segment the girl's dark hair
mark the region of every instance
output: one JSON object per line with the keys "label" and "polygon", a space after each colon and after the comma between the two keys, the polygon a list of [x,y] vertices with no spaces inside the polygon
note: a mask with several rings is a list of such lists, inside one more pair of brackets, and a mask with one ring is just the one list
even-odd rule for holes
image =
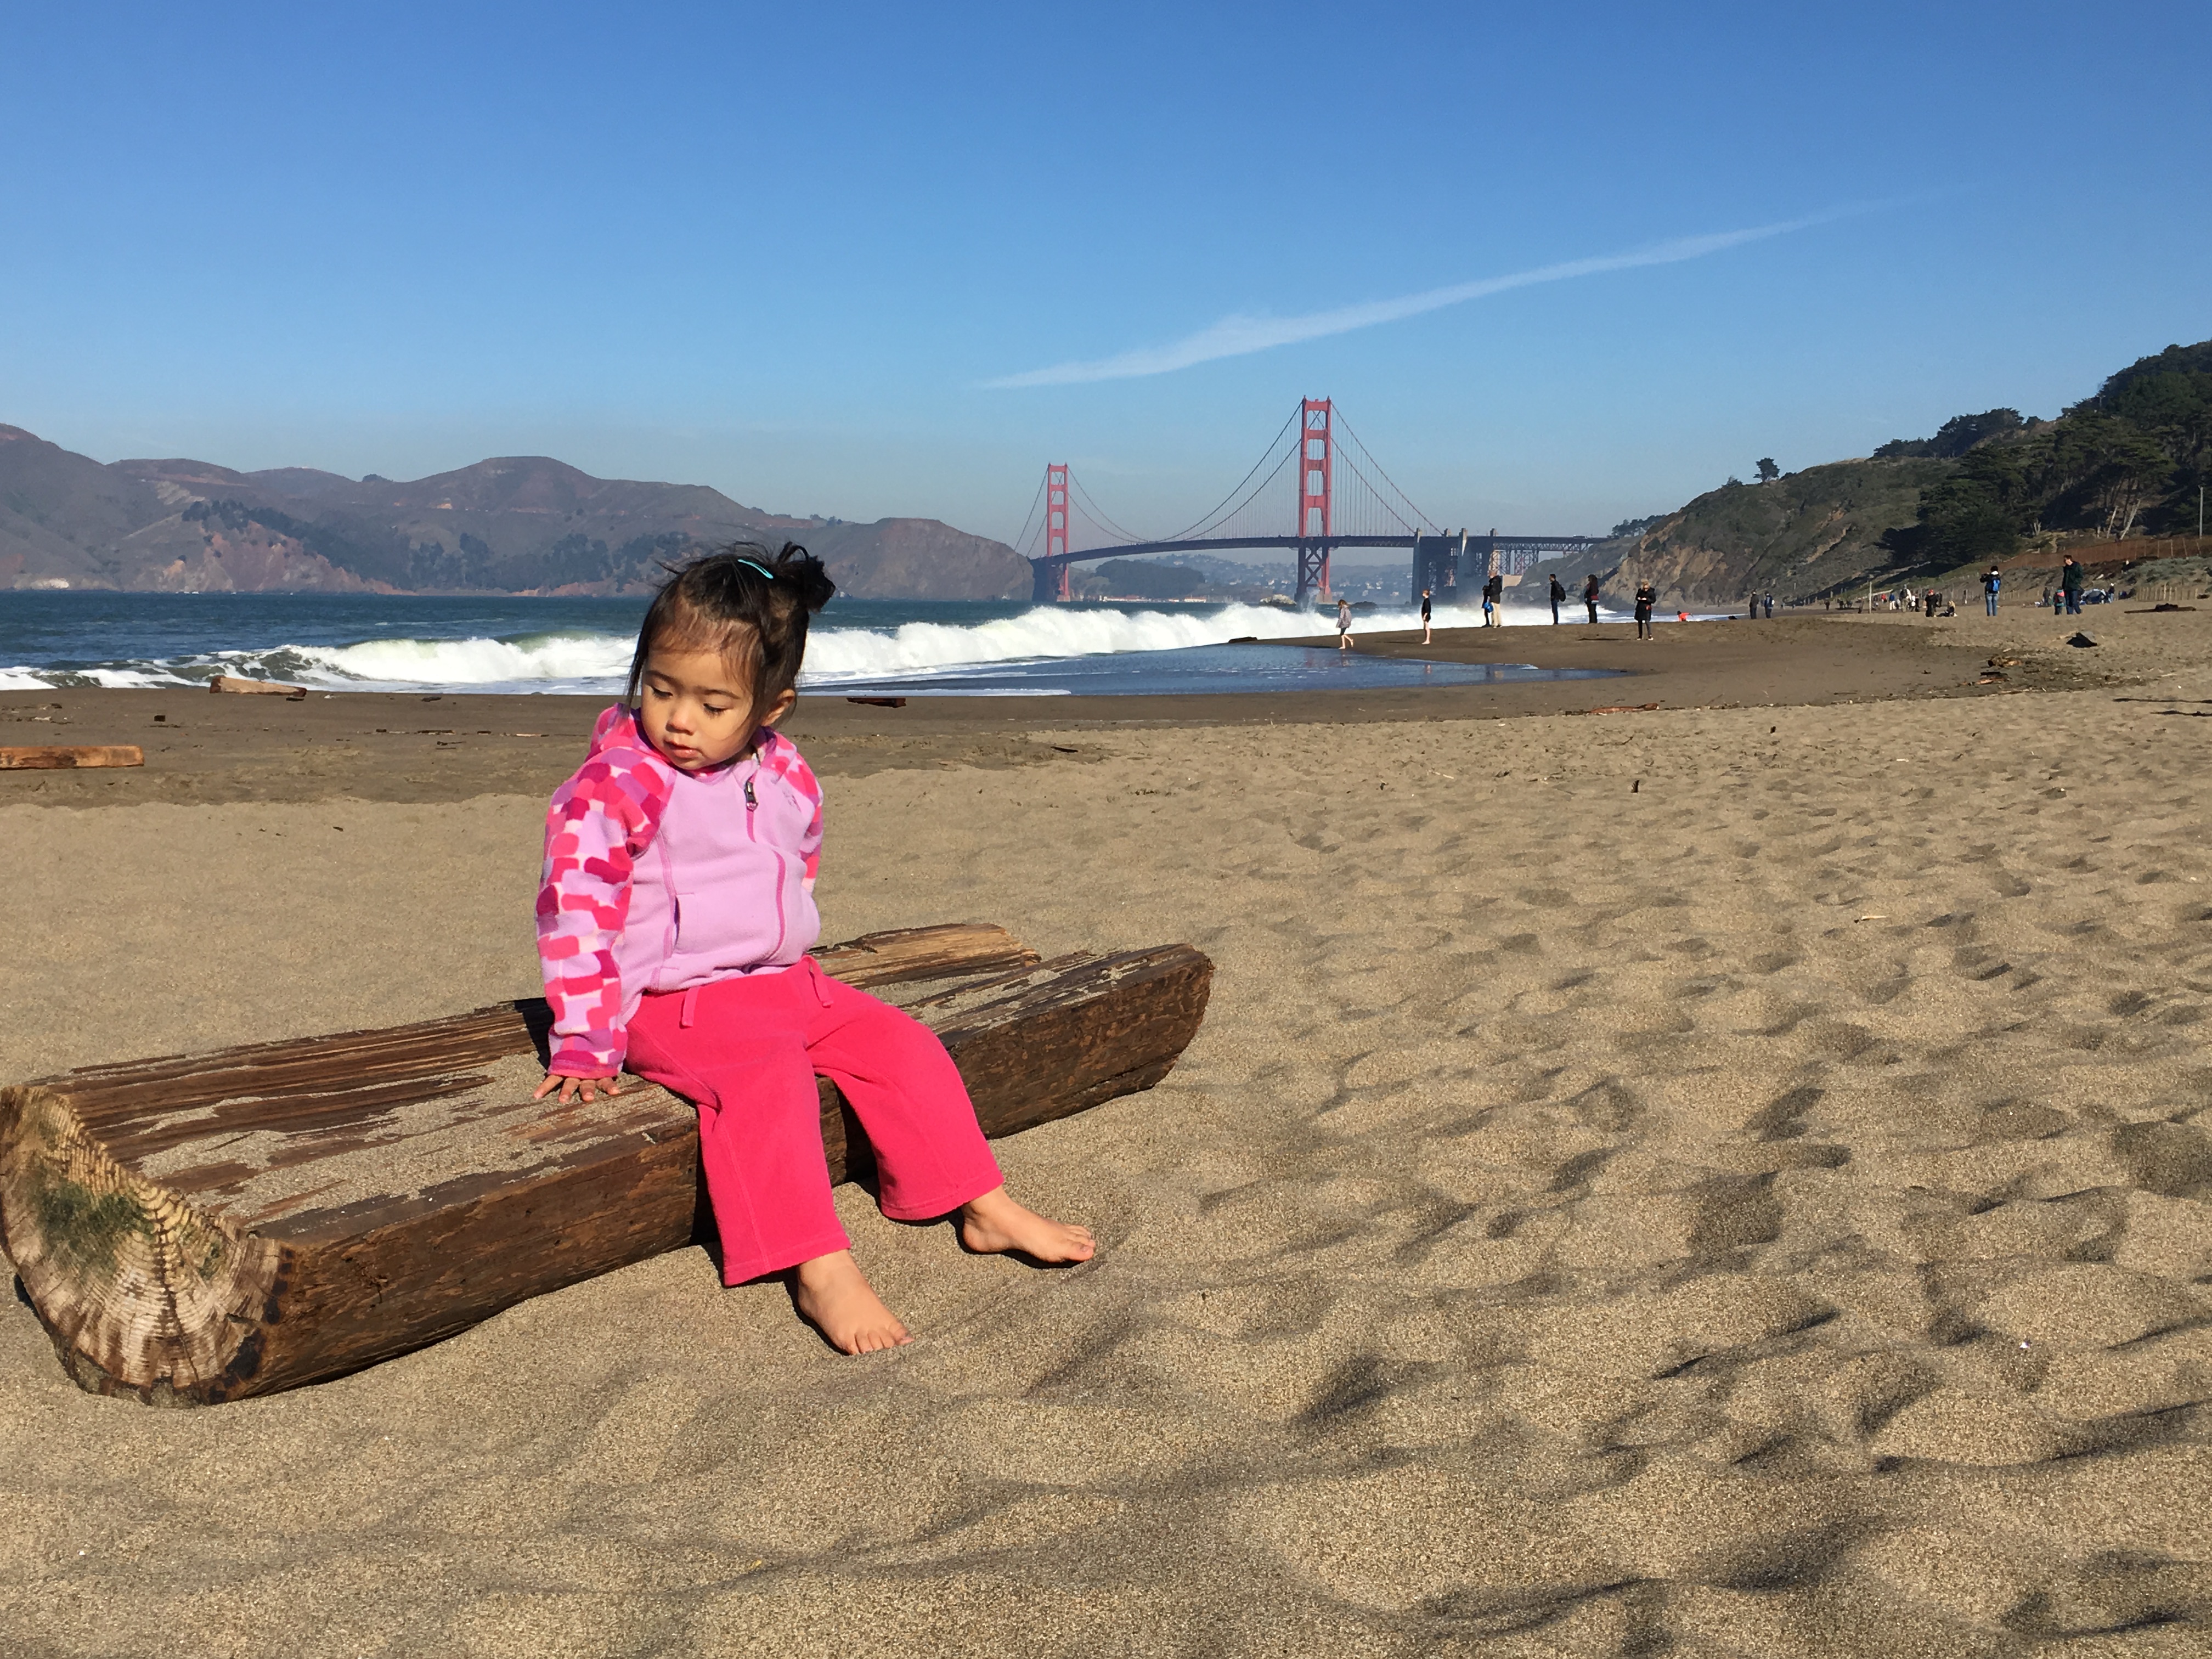
{"label": "girl's dark hair", "polygon": [[810,616],[823,608],[837,592],[820,561],[799,544],[787,543],[774,556],[761,544],[739,542],[672,569],[672,579],[656,593],[642,622],[625,697],[635,707],[649,654],[658,647],[717,652],[748,682],[757,714],[795,684],[803,660]]}

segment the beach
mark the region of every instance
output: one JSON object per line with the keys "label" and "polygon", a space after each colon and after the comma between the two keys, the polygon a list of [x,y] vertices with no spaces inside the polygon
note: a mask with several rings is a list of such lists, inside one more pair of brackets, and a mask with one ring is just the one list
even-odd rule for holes
{"label": "beach", "polygon": [[[1666,624],[1644,646],[1624,626],[1362,637],[1394,655],[1621,669],[1623,678],[1288,697],[915,699],[897,710],[810,696],[789,725],[828,790],[823,938],[957,919],[1000,921],[1042,952],[1191,941],[1218,963],[1206,1023],[1163,1085],[995,1144],[1015,1194],[1097,1231],[1097,1259],[1064,1273],[962,1255],[949,1228],[885,1222],[856,1185],[838,1193],[860,1261],[920,1340],[862,1361],[829,1351],[773,1283],[726,1291],[692,1248],[520,1305],[460,1337],[328,1384],[201,1411],[161,1412],[78,1391],[20,1297],[0,1305],[0,1646],[11,1655],[1286,1654],[2197,1655],[2212,1641],[2212,1074],[2203,1038],[2212,996],[2212,615],[2105,608],[2060,627],[2046,612]],[[88,690],[0,693],[0,743],[141,743],[143,769],[0,774],[0,825],[18,872],[0,1020],[0,1076],[418,1019],[537,992],[531,920],[544,794],[575,765],[599,699]]]}

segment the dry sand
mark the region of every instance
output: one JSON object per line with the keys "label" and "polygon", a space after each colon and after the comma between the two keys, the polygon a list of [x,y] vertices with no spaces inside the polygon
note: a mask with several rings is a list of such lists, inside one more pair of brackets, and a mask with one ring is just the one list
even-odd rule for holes
{"label": "dry sand", "polygon": [[[951,726],[896,765],[862,744],[835,767],[822,896],[831,935],[963,916],[1003,921],[1042,949],[1194,939],[1220,965],[1206,1027],[1164,1085],[999,1145],[1016,1191],[1100,1231],[1099,1260],[1062,1274],[961,1255],[946,1228],[893,1225],[841,1190],[860,1257],[922,1340],[863,1362],[827,1352],[772,1285],[721,1291],[702,1253],[685,1251],[528,1304],[434,1349],[297,1395],[174,1414],[79,1394],[22,1305],[0,1307],[0,1651],[13,1655],[1251,1654],[2202,1655],[2212,1645],[2212,852],[2205,843],[2212,617],[2101,616],[2093,668],[2049,648],[2048,623],[1967,620],[1946,635],[1960,661],[2038,649],[2014,678],[2101,676],[2098,690],[1607,715],[1115,727],[1038,702],[967,731],[988,766],[963,765]],[[421,1017],[531,991],[536,798],[225,801],[61,808],[0,803],[15,876],[0,1066],[11,1078],[87,1061]],[[1861,618],[1820,637],[1896,653],[1895,621]]]}

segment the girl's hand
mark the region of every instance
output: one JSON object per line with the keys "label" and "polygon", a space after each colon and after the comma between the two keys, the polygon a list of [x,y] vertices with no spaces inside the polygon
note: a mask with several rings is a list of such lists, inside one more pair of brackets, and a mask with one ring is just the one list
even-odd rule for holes
{"label": "girl's hand", "polygon": [[532,1100],[542,1100],[556,1089],[560,1091],[558,1104],[566,1105],[580,1099],[587,1104],[596,1099],[595,1090],[603,1091],[610,1098],[622,1091],[620,1077],[582,1078],[549,1073],[543,1083],[533,1093]]}

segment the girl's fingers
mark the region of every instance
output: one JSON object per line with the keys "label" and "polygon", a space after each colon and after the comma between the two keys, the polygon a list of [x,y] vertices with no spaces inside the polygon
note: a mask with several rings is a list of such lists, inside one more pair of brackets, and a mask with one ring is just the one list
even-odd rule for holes
{"label": "girl's fingers", "polygon": [[591,1104],[598,1097],[594,1091],[603,1091],[610,1098],[621,1092],[620,1078],[592,1079],[550,1074],[533,1092],[532,1101],[542,1100],[556,1089],[560,1091],[559,1103],[565,1105],[580,1100]]}

